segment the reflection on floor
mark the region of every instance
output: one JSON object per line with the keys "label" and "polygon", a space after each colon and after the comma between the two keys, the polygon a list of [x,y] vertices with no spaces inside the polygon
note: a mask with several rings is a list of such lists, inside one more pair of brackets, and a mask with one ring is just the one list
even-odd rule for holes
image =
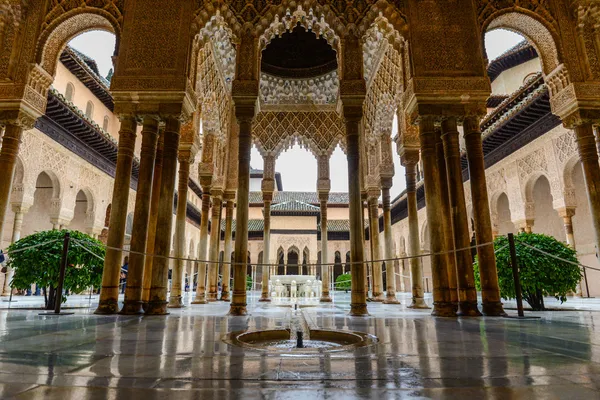
{"label": "reflection on floor", "polygon": [[369,303],[370,318],[354,318],[347,316],[349,296],[342,293],[332,305],[312,305],[302,309],[310,324],[327,329],[362,331],[378,336],[379,344],[350,351],[303,356],[252,351],[226,345],[220,340],[227,332],[251,329],[268,329],[286,326],[291,308],[250,301],[250,317],[227,317],[228,304],[214,303],[175,310],[167,317],[96,316],[85,310],[77,310],[75,316],[41,317],[36,311],[0,310],[0,398],[53,399],[110,398],[117,399],[190,398],[298,399],[321,398],[470,398],[519,399],[542,398],[600,398],[600,336],[594,330],[600,314],[570,311],[537,313],[542,319],[525,321],[498,318],[434,319],[425,311],[408,310],[403,306]]}

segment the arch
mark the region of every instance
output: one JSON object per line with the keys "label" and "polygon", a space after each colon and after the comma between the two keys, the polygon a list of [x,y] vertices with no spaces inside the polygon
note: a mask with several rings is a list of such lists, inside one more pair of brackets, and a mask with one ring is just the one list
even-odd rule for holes
{"label": "arch", "polygon": [[293,245],[287,249],[287,275],[298,275],[299,264],[300,258],[300,250],[294,245]]}
{"label": "arch", "polygon": [[557,198],[552,191],[550,180],[544,175],[540,175],[535,181],[532,187],[531,200],[535,205],[534,214],[534,227],[536,232],[542,233],[552,236],[564,242],[566,238],[562,219],[554,208],[553,200]]}
{"label": "arch", "polygon": [[302,265],[302,274],[304,275],[308,275],[309,273],[309,268],[308,264],[310,263],[310,252],[307,246],[305,246],[303,250]]}
{"label": "arch", "polygon": [[104,131],[108,132],[109,120],[109,118],[106,114],[103,119],[103,123],[102,128]]}
{"label": "arch", "polygon": [[563,166],[562,172],[563,182],[565,189],[570,189],[574,187],[573,178],[573,173],[576,166],[580,166],[580,158],[578,153],[576,152],[568,158]]}
{"label": "arch", "polygon": [[[536,13],[528,13],[523,10],[516,11],[508,10],[504,10],[493,14],[482,24],[482,39],[486,32],[495,29],[506,29],[517,33],[525,37],[534,47],[540,57],[542,64],[542,68],[544,75],[548,75],[559,67],[562,63],[562,56],[557,45],[559,42],[550,24],[543,20]],[[484,55],[487,60],[487,54],[484,46]]]}
{"label": "arch", "polygon": [[498,231],[498,234],[503,235],[516,232],[516,227],[512,221],[510,203],[508,196],[505,192],[499,192],[492,204],[493,206],[493,211],[496,215],[496,223]]}
{"label": "arch", "polygon": [[340,275],[344,273],[344,268],[342,262],[341,252],[337,250],[334,254],[334,261],[333,272],[332,281],[335,282],[335,279]]}
{"label": "arch", "polygon": [[133,218],[134,214],[133,212],[129,212],[127,215],[126,220],[125,235],[126,237],[130,237],[132,233],[133,223]]}
{"label": "arch", "polygon": [[98,30],[106,31],[115,34],[116,38],[116,43],[115,56],[118,52],[121,29],[120,24],[120,20],[108,11],[108,8],[87,7],[78,8],[64,13],[58,18],[45,27],[40,36],[36,51],[36,62],[48,73],[54,77],[59,57],[67,43],[78,35],[89,31]]}
{"label": "arch", "polygon": [[88,101],[86,105],[86,107],[85,114],[87,118],[91,120],[93,119],[94,111],[94,105],[92,101]]}
{"label": "arch", "polygon": [[73,211],[73,218],[69,224],[69,228],[73,230],[83,231],[87,228],[86,223],[90,215],[90,203],[88,195],[84,190],[79,190],[76,195],[75,203],[75,207]]}
{"label": "arch", "polygon": [[68,101],[72,102],[74,97],[75,90],[74,85],[70,82],[68,82],[65,91],[65,99]]}
{"label": "arch", "polygon": [[282,246],[281,245],[278,249],[277,254],[277,275],[283,275],[285,274],[284,253]]}

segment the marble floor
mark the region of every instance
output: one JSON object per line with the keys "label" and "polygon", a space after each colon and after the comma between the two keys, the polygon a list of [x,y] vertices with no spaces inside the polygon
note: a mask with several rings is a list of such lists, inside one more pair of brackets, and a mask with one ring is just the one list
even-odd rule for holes
{"label": "marble floor", "polygon": [[341,294],[332,305],[313,304],[302,307],[300,313],[310,327],[367,332],[378,337],[378,344],[349,351],[302,354],[291,352],[263,352],[231,346],[221,341],[227,332],[288,327],[292,308],[256,302],[255,296],[249,300],[249,317],[227,317],[228,305],[222,303],[188,306],[163,317],[95,316],[87,309],[80,309],[70,316],[41,316],[34,310],[0,310],[0,398],[33,399],[139,399],[187,398],[300,399],[324,398],[331,399],[371,398],[496,399],[600,399],[600,338],[594,325],[600,322],[600,314],[592,311],[565,311],[534,313],[541,319],[524,321],[501,318],[476,318],[454,319],[432,318],[427,310],[417,311],[400,306],[369,303],[370,316],[365,318],[348,317],[349,296]]}

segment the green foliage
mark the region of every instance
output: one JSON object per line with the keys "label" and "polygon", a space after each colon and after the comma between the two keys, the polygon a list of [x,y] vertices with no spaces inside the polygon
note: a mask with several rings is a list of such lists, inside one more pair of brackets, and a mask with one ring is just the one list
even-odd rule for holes
{"label": "green foliage", "polygon": [[351,288],[351,274],[349,273],[339,275],[336,279],[336,284],[335,286],[336,290],[350,290]]}
{"label": "green foliage", "polygon": [[[566,301],[566,294],[575,290],[582,277],[580,267],[576,265],[550,257],[524,245],[524,243],[565,260],[577,262],[576,251],[553,237],[541,234],[527,233],[521,233],[515,236],[515,245],[520,275],[519,279],[521,284],[523,297],[534,310],[544,310],[543,296],[553,296],[562,302]],[[494,243],[500,290],[502,299],[512,299],[516,297],[507,236],[497,237]],[[477,289],[481,291],[478,262],[476,259],[474,266]]]}
{"label": "green foliage", "polygon": [[249,275],[247,275],[246,280],[246,288],[247,290],[251,290],[252,288],[252,277]]}
{"label": "green foliage", "polygon": [[[61,259],[65,234],[68,230],[50,230],[36,233],[23,238],[9,246],[8,251],[12,252],[54,240],[56,241],[34,248],[18,252],[10,255],[8,265],[15,270],[11,286],[18,289],[29,289],[32,284],[36,284],[41,288],[56,288],[58,284]],[[68,255],[68,264],[65,275],[64,289],[68,290],[73,293],[80,293],[91,286],[99,287],[101,283],[105,250],[102,243],[83,233],[76,231],[70,231],[71,239]],[[100,258],[94,256],[80,247],[73,239],[77,240],[85,244],[86,249],[99,256]]]}

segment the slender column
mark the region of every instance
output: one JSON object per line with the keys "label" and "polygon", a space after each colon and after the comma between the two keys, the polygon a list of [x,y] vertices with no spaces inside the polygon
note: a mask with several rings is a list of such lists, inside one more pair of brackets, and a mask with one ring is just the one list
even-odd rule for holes
{"label": "slender column", "polygon": [[449,200],[450,204],[450,214],[452,223],[455,251],[459,300],[459,308],[458,315],[465,316],[481,316],[477,304],[477,292],[475,286],[473,263],[470,250],[470,239],[467,214],[462,175],[462,168],[460,158],[459,139],[456,118],[448,117],[442,123],[444,156],[446,163]]}
{"label": "slender column", "polygon": [[[21,204],[13,204],[12,208],[14,215],[12,237],[11,243],[15,243],[20,239],[21,235],[22,226],[24,215],[29,210],[29,205],[26,206]],[[4,283],[2,289],[2,296],[9,296],[11,291],[10,284],[14,275],[14,268],[8,267],[6,272],[5,277]]]}
{"label": "slender column", "polygon": [[[469,170],[474,219],[476,244],[493,243],[492,226],[487,189],[481,133],[478,118],[466,118],[463,123],[464,133]],[[480,273],[480,282],[482,290],[482,313],[487,316],[500,316],[505,315],[501,300],[494,249],[493,245],[477,247]]]}
{"label": "slender column", "polygon": [[230,301],[230,282],[231,268],[232,238],[233,211],[234,207],[234,202],[232,197],[228,197],[226,193],[225,197],[226,205],[225,204],[226,212],[225,235],[224,248],[222,277],[222,284],[221,301]]}
{"label": "slender column", "polygon": [[369,212],[370,216],[369,220],[370,224],[370,240],[372,247],[372,257],[373,291],[372,295],[375,302],[382,302],[384,299],[383,288],[382,263],[375,260],[381,260],[381,250],[379,239],[379,222],[378,203],[379,189],[375,192],[369,192]]}
{"label": "slender column", "polygon": [[201,214],[200,237],[198,247],[198,256],[199,262],[198,267],[197,284],[196,295],[192,304],[207,304],[205,288],[206,290],[206,263],[207,255],[208,233],[208,225],[210,205],[210,188],[205,186],[203,189],[202,197]]}
{"label": "slender column", "polygon": [[436,145],[436,136],[433,118],[425,116],[419,121],[419,135],[423,165],[423,171],[425,190],[427,218],[430,227],[429,231],[431,256],[431,265],[433,281],[433,307],[432,315],[452,317],[457,315],[451,300],[448,279],[448,272],[445,264],[446,258],[438,254],[445,249],[444,232],[438,228],[443,219],[442,212],[442,206],[439,170],[437,166]]}
{"label": "slender column", "polygon": [[121,117],[117,158],[112,200],[106,253],[105,257],[99,305],[95,312],[97,314],[115,314],[118,310],[118,301],[120,272],[123,248],[131,177],[136,133],[136,119],[130,115]]}
{"label": "slender column", "polygon": [[222,207],[221,192],[213,193],[212,202],[213,203],[212,210],[212,216],[210,238],[208,272],[208,292],[207,301],[218,301],[218,262],[220,246],[220,222]]}
{"label": "slender column", "polygon": [[[164,142],[164,130],[159,136],[155,160],[152,187],[152,192],[150,202],[150,211],[148,227],[148,237],[146,247],[146,252],[149,254],[154,254],[154,244],[157,231],[157,222],[158,206],[160,198],[160,185],[162,173],[163,152]],[[142,300],[145,306],[149,299],[150,289],[152,281],[152,268],[154,257],[146,257],[144,265],[143,282],[143,289]]]}
{"label": "slender column", "polygon": [[[270,258],[270,217],[271,201],[272,200],[268,199],[263,200],[264,206],[264,216],[263,251],[263,263],[268,265]],[[258,300],[262,302],[267,302],[271,301],[270,296],[268,285],[269,283],[269,278],[268,267],[262,266],[262,287],[261,298]],[[264,193],[263,196],[264,199]]]}
{"label": "slender column", "polygon": [[413,308],[422,309],[429,308],[424,300],[423,279],[423,270],[421,258],[414,257],[420,254],[419,223],[417,209],[416,184],[417,178],[417,166],[419,159],[419,153],[418,149],[410,150],[405,149],[401,158],[402,163],[405,168],[408,220],[409,233],[408,238],[408,255],[415,258],[409,258],[409,263],[411,272],[412,292],[412,300],[408,308]]}
{"label": "slender column", "polygon": [[251,145],[252,147],[251,128],[252,121],[254,114],[254,106],[249,106],[241,107],[236,105],[236,115],[239,125],[238,182],[236,217],[236,228],[234,258],[234,283],[232,300],[229,315],[240,316],[247,314],[246,303],[246,272],[248,248],[248,223],[249,201],[250,159]]}
{"label": "slender column", "polygon": [[350,315],[357,316],[363,316],[368,315],[366,303],[366,267],[364,261],[364,246],[363,237],[364,223],[363,208],[361,198],[361,189],[359,183],[360,156],[359,139],[359,125],[362,114],[362,105],[355,107],[344,107],[344,113],[346,132],[349,187],[350,242],[351,260],[353,263],[351,269],[351,308]]}
{"label": "slender column", "polygon": [[322,193],[320,201],[321,233],[321,260],[322,266],[321,270],[322,280],[322,290],[320,300],[320,302],[331,302],[332,300],[329,293],[330,279],[330,267],[325,265],[329,261],[328,250],[328,245],[327,230],[328,220],[327,213],[328,193]]}
{"label": "slender column", "polygon": [[595,139],[596,143],[597,150],[600,155],[600,126],[597,126],[593,128],[594,132]]}
{"label": "slender column", "polygon": [[575,214],[575,209],[571,207],[565,207],[557,210],[563,221],[567,243],[571,247],[575,250],[575,242],[573,230],[572,218]]}
{"label": "slender column", "polygon": [[156,236],[154,245],[156,257],[152,268],[152,285],[150,291],[150,297],[145,314],[154,315],[167,315],[168,269],[169,261],[166,257],[170,255],[172,235],[173,215],[173,203],[177,165],[177,161],[181,124],[179,120],[171,117],[167,119],[164,136],[163,165],[160,189],[160,197],[157,221],[157,231],[162,233]]}
{"label": "slender column", "polygon": [[[284,275],[287,275],[288,257],[288,252],[287,250],[284,254]],[[322,274],[324,274],[323,272]]]}
{"label": "slender column", "polygon": [[591,213],[592,221],[596,237],[596,249],[600,249],[600,165],[598,161],[598,156],[591,124],[587,123],[576,127],[575,130],[580,158],[582,163],[587,192]]}
{"label": "slender column", "polygon": [[129,262],[124,303],[120,313],[126,315],[143,314],[142,304],[143,276],[145,260],[146,244],[147,239],[154,167],[158,140],[158,119],[151,117],[145,117],[143,123],[139,174],[130,246]]}
{"label": "slender column", "polygon": [[396,297],[396,275],[395,262],[390,260],[394,258],[393,249],[393,242],[391,220],[391,198],[390,193],[391,181],[388,185],[384,185],[382,188],[383,214],[384,226],[384,258],[389,261],[386,261],[387,286],[385,304],[400,304]]}
{"label": "slender column", "polygon": [[178,154],[179,166],[176,216],[175,233],[175,256],[177,259],[173,260],[172,277],[172,282],[168,308],[179,308],[183,307],[182,294],[182,285],[184,278],[184,270],[186,262],[183,258],[185,257],[186,251],[185,235],[186,231],[186,220],[190,167],[194,160],[195,153],[187,149],[180,149]]}
{"label": "slender column", "polygon": [[[2,242],[4,222],[12,188],[14,174],[16,167],[16,162],[24,127],[14,124],[7,124],[5,128],[2,140],[2,146],[0,150],[0,170],[2,174],[0,181],[0,246]],[[31,126],[33,126],[33,122],[31,122]],[[28,125],[26,128],[31,128]]]}

